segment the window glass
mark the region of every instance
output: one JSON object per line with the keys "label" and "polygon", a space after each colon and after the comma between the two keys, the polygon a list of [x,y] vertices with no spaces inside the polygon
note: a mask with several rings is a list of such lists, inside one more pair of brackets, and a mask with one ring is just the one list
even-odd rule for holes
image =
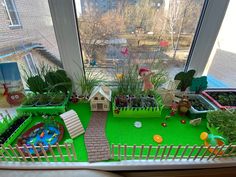
{"label": "window glass", "polygon": [[221,87],[236,87],[236,47],[235,43],[236,37],[235,30],[236,32],[236,20],[235,22],[236,13],[235,9],[236,5],[236,1],[230,1],[227,10],[222,24],[216,40],[210,56],[203,75],[207,75],[208,79],[208,87],[216,87],[214,88]]}
{"label": "window glass", "polygon": [[24,55],[24,59],[30,72],[34,75],[37,73],[36,68],[36,67],[33,60],[32,55],[30,52],[29,55],[28,53],[25,57]]}
{"label": "window glass", "polygon": [[10,25],[20,25],[20,23],[16,7],[15,8],[14,0],[5,0],[6,4],[7,11],[9,16],[10,21]]}
{"label": "window glass", "polygon": [[82,49],[83,59],[86,72],[91,72],[91,67],[94,73],[101,73],[103,76],[103,80],[112,81],[116,78],[117,74],[126,73],[134,68],[139,68],[144,66],[171,78],[178,72],[182,70],[186,62],[195,31],[204,1],[204,0],[137,0],[116,0],[112,1],[108,0],[75,0],[79,25],[79,31]]}

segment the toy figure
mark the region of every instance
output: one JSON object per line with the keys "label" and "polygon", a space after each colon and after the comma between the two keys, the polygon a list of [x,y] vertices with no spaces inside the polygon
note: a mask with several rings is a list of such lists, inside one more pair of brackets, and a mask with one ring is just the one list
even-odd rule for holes
{"label": "toy figure", "polygon": [[178,104],[177,103],[173,101],[171,104],[171,109],[170,116],[174,116],[176,113],[178,109]]}
{"label": "toy figure", "polygon": [[128,56],[128,48],[126,47],[122,49],[121,52],[123,55],[124,56],[126,56],[124,57]]}
{"label": "toy figure", "polygon": [[180,101],[178,105],[178,108],[180,115],[183,115],[181,116],[185,115],[191,106],[191,105],[190,101],[189,101],[187,96],[184,95]]}
{"label": "toy figure", "polygon": [[151,81],[151,77],[154,73],[150,71],[150,69],[142,67],[142,68],[139,69],[139,74],[141,77],[143,81],[143,91],[146,91],[154,89],[154,86]]}

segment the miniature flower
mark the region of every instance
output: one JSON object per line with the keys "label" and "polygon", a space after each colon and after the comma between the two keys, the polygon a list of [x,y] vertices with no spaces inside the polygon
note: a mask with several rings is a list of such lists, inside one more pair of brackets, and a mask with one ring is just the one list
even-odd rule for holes
{"label": "miniature flower", "polygon": [[134,125],[136,128],[141,128],[142,126],[142,122],[138,121],[136,121],[135,120]]}
{"label": "miniature flower", "polygon": [[119,109],[115,109],[114,112],[117,114],[119,114],[120,110]]}

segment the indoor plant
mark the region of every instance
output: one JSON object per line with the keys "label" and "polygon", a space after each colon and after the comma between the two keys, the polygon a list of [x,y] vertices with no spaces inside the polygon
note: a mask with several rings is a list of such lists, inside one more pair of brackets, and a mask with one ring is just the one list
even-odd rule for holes
{"label": "indoor plant", "polygon": [[229,143],[235,143],[236,141],[236,111],[229,111],[217,110],[219,111],[210,112],[207,114],[208,126],[210,129],[211,133],[214,133],[218,132],[218,134],[224,136],[222,137],[227,138]]}

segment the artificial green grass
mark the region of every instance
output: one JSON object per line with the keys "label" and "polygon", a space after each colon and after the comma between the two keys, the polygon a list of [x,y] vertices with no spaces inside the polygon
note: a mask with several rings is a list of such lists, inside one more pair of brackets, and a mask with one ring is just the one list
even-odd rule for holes
{"label": "artificial green grass", "polygon": [[[112,116],[112,111],[109,112],[106,127],[106,135],[108,139],[110,145],[114,144],[141,145],[150,145],[157,146],[158,144],[153,141],[153,135],[161,135],[163,139],[162,145],[202,145],[204,141],[200,140],[200,135],[202,131],[207,131],[206,124],[206,119],[202,119],[202,123],[198,126],[194,127],[189,124],[190,118],[180,116],[177,114],[166,121],[164,116],[169,115],[170,110],[163,110],[162,116],[157,118],[116,118]],[[68,110],[72,109],[76,111],[85,129],[88,125],[90,118],[92,114],[89,103],[80,103],[76,104],[70,103],[68,107]],[[73,139],[78,162],[87,162],[88,159],[86,149],[84,142],[84,135],[82,135],[74,139]],[[44,119],[41,117],[33,117],[33,121],[31,123],[24,132],[29,128],[33,126],[38,122],[40,122]],[[65,128],[64,136],[60,144],[63,144],[65,140],[70,138],[68,133]],[[142,127],[137,129],[134,125],[134,121],[138,121],[142,122]],[[55,117],[58,122],[63,123],[59,116]],[[180,121],[183,119],[186,120],[186,124],[182,124]],[[153,156],[155,153],[155,148],[150,152]],[[163,127],[161,123],[167,123],[167,127]],[[126,151],[128,155],[128,152],[131,156],[131,149]],[[139,154],[141,150],[137,150],[134,154]],[[147,154],[147,150],[146,148],[142,154]],[[64,161],[69,161],[68,157]],[[62,152],[66,153],[65,148]],[[179,151],[180,154],[183,150],[183,149]],[[172,154],[176,151],[174,151],[170,154]],[[15,141],[13,144],[17,143]],[[41,159],[44,161],[46,159]],[[114,152],[117,153],[117,151]],[[193,152],[196,153],[196,151]]]}

